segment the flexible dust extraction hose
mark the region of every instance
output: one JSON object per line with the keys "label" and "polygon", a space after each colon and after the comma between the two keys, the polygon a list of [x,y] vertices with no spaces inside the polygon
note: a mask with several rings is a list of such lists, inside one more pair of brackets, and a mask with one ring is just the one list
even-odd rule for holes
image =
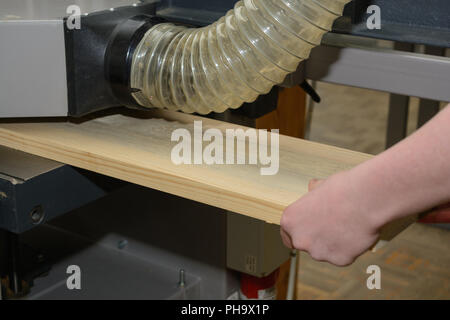
{"label": "flexible dust extraction hose", "polygon": [[207,114],[211,112],[222,112],[229,108],[238,108],[245,102],[254,102],[259,95],[268,93],[274,85],[282,83],[286,75],[295,71],[301,61],[309,57],[311,49],[319,45],[324,34],[331,30],[334,20],[341,16],[345,5],[352,0],[244,0],[236,3],[234,9],[212,25],[201,28],[188,28],[168,23],[157,24],[148,31],[137,46],[133,57],[131,71],[131,85],[134,91],[133,96],[140,105],[147,107],[166,108],[170,110],[180,110],[187,113]]}

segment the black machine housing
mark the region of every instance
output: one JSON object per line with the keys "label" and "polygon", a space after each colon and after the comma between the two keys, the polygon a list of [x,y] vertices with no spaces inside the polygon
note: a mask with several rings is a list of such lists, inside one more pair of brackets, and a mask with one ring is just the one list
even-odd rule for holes
{"label": "black machine housing", "polygon": [[108,10],[94,13],[81,17],[81,29],[69,29],[65,23],[66,64],[67,68],[69,116],[81,116],[93,112],[121,105],[138,108],[137,103],[132,99],[129,81],[131,62],[134,50],[146,31],[161,20],[155,17],[156,8],[154,3],[117,8],[112,11]]}

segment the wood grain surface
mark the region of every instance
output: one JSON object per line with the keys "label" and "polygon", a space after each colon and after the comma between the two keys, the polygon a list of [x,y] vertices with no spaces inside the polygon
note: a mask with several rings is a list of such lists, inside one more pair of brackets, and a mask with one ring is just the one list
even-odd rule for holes
{"label": "wood grain surface", "polygon": [[[329,146],[281,135],[279,143],[280,153],[279,173],[272,176],[261,176],[260,165],[175,165],[171,160],[171,150],[178,142],[171,142],[171,133],[177,128],[185,128],[192,132],[194,120],[203,120],[203,129],[216,128],[223,131],[227,129],[246,128],[227,123],[175,112],[155,110],[143,113],[132,111],[76,122],[56,120],[35,122],[18,123],[11,121],[0,123],[0,144],[9,147],[155,189],[259,219],[274,224],[279,224],[283,210],[289,205],[307,192],[309,180],[313,178],[325,178],[339,171],[351,168],[371,158],[370,155]],[[389,226],[389,234],[382,238],[390,239],[408,224],[404,222]]]}

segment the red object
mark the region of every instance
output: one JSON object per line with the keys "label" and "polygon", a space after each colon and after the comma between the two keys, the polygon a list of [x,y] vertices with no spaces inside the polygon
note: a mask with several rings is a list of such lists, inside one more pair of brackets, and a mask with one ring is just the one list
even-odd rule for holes
{"label": "red object", "polygon": [[279,272],[279,268],[269,275],[265,277],[260,278],[253,276],[245,274],[241,274],[241,293],[248,299],[259,299],[258,291],[268,290],[275,287],[278,278]]}
{"label": "red object", "polygon": [[450,223],[450,204],[447,204],[436,208],[436,210],[432,211],[432,212],[421,219],[420,218],[419,222],[424,223]]}

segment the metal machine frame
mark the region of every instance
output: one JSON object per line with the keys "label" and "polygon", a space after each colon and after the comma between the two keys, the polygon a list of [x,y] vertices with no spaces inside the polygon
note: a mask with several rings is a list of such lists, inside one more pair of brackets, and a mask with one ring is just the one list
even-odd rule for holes
{"label": "metal machine frame", "polygon": [[[222,0],[211,3],[205,0],[187,1],[151,0],[137,3],[133,0],[112,0],[108,3],[85,0],[77,2],[82,11],[81,24],[85,27],[75,31],[67,27],[67,16],[66,9],[73,1],[58,1],[30,12],[24,0],[16,0],[12,6],[9,1],[0,3],[0,37],[2,44],[0,48],[0,102],[2,106],[0,117],[50,117],[78,116],[101,109],[125,104],[134,105],[120,97],[120,82],[114,83],[120,74],[120,67],[112,68],[119,73],[114,75],[104,66],[105,60],[115,61],[111,55],[109,46],[117,31],[115,27],[130,18],[142,13],[171,21],[200,26],[210,23],[232,8],[236,0]],[[419,55],[397,50],[388,50],[377,48],[366,39],[375,38],[441,47],[450,47],[450,27],[448,19],[450,12],[450,4],[444,0],[431,0],[416,3],[413,10],[402,10],[408,6],[408,0],[392,1],[388,0],[364,1],[350,3],[343,18],[337,20],[333,31],[340,33],[346,33],[347,37],[341,37],[336,33],[328,35],[322,46],[314,51],[306,65],[306,78],[358,86],[430,99],[450,101],[447,89],[449,64],[448,59],[431,55]],[[382,30],[368,30],[363,23],[368,16],[364,9],[370,4],[378,5],[383,13]],[[272,106],[263,111],[267,113],[274,109],[272,101],[277,100],[272,91],[263,105]],[[241,110],[251,109],[248,115],[260,113],[247,106]],[[125,35],[128,27],[133,30],[134,26],[124,26]],[[369,67],[370,77],[363,73]],[[422,14],[429,9],[431,14]],[[30,60],[30,49],[33,53]]]}

